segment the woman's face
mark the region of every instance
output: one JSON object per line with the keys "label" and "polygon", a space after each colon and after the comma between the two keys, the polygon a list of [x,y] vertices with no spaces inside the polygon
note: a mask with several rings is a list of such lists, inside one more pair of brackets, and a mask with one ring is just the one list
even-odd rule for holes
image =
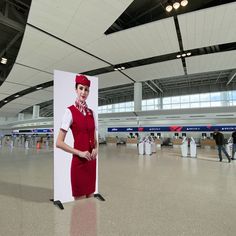
{"label": "woman's face", "polygon": [[89,94],[89,87],[87,86],[83,86],[85,85],[78,84],[76,91],[78,99],[82,102],[86,101],[87,98]]}

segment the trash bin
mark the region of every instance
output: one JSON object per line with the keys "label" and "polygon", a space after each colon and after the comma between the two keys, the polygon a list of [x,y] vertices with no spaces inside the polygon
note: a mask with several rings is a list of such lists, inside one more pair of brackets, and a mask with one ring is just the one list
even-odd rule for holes
{"label": "trash bin", "polygon": [[145,146],[143,141],[141,142],[140,142],[138,146],[139,154],[140,155],[144,155],[145,153]]}
{"label": "trash bin", "polygon": [[232,152],[233,144],[232,143],[228,143],[227,145],[226,143],[226,150],[230,157],[232,157]]}
{"label": "trash bin", "polygon": [[191,136],[190,147],[190,156],[193,157],[197,157],[197,150],[195,141]]}
{"label": "trash bin", "polygon": [[187,157],[188,153],[188,142],[186,138],[186,136],[183,140],[181,145],[181,149],[182,157]]}
{"label": "trash bin", "polygon": [[154,140],[151,144],[152,149],[152,153],[156,153],[156,144]]}
{"label": "trash bin", "polygon": [[145,144],[145,154],[147,155],[151,155],[152,153],[152,146],[150,142],[148,141],[146,141]]}
{"label": "trash bin", "polygon": [[29,144],[27,140],[25,142],[25,149],[29,149]]}

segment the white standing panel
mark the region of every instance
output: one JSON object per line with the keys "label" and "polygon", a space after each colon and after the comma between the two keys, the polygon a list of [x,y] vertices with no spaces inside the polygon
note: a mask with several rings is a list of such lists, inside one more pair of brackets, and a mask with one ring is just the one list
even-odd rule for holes
{"label": "white standing panel", "polygon": [[[61,126],[62,118],[67,107],[74,104],[76,98],[75,85],[75,78],[76,74],[74,73],[65,72],[56,70],[54,74],[54,137],[55,135],[54,141],[55,143]],[[68,202],[74,200],[72,196],[71,190],[70,171],[72,156],[72,154],[66,152],[54,146],[54,200],[59,200],[62,202]],[[87,100],[88,107],[94,111],[95,118],[95,122],[97,123],[98,115],[98,80],[96,77],[92,77],[88,76],[89,80],[91,81],[90,92],[89,96]],[[66,143],[73,147],[73,138],[71,130],[69,129],[66,136]],[[96,193],[98,190],[98,170],[97,168],[96,189]],[[97,164],[98,166],[98,159]]]}
{"label": "white standing panel", "polygon": [[191,74],[194,73],[201,73],[206,72],[223,70],[232,69],[236,68],[236,50],[232,51],[230,51],[205,55],[197,56],[186,58],[187,71]]}
{"label": "white standing panel", "polygon": [[183,67],[182,64],[181,60],[170,60],[172,61],[161,62],[143,66],[141,66],[125,70],[124,72],[132,78],[137,81],[142,81],[158,79],[176,76],[184,75]]}
{"label": "white standing panel", "polygon": [[184,50],[192,49],[221,44],[228,43],[236,41],[236,19],[235,21],[236,13],[236,2],[233,3],[225,4],[215,7],[209,8],[180,15],[178,17],[183,43]]}

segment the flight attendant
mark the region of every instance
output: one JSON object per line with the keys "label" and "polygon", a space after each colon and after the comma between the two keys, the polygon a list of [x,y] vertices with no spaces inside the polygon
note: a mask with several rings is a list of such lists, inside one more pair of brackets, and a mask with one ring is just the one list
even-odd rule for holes
{"label": "flight attendant", "polygon": [[[98,150],[97,149],[97,143],[96,136],[94,115],[92,110],[87,107],[86,101],[89,94],[90,80],[84,75],[77,75],[75,79],[75,89],[77,96],[75,104],[68,107],[65,112],[60,130],[58,136],[56,146],[61,149],[65,151],[73,154],[71,165],[71,180],[72,194],[75,200],[87,197],[92,197],[95,191],[96,175],[96,159]],[[69,128],[71,129],[73,135],[74,141],[74,148],[65,143],[65,139]]]}

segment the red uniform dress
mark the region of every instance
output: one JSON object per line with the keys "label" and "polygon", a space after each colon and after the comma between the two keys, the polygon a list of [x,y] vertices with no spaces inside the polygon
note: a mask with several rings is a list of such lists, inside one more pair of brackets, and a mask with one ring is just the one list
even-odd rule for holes
{"label": "red uniform dress", "polygon": [[[77,155],[73,155],[71,166],[71,177],[72,195],[75,197],[91,194],[95,192],[96,176],[96,159],[88,161],[88,160]],[[95,148],[94,135],[95,129],[95,125],[93,113],[89,108],[85,115],[81,112],[73,105],[67,108],[71,111],[73,121],[70,127],[74,138],[74,148],[81,151],[88,151],[91,153],[93,148]]]}

